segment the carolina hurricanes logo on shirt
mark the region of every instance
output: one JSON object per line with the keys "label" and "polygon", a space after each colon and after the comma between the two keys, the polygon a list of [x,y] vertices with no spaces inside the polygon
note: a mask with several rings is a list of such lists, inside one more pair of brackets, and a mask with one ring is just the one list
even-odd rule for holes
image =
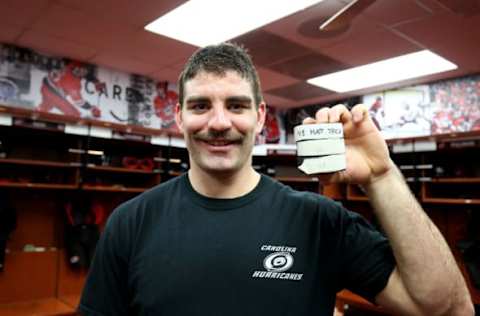
{"label": "carolina hurricanes logo on shirt", "polygon": [[297,251],[296,247],[278,246],[266,245],[262,245],[260,249],[264,251],[274,252],[269,254],[264,258],[263,263],[264,271],[260,271],[258,270],[253,272],[252,278],[271,279],[289,280],[300,281],[304,275],[300,273],[289,272],[285,272],[292,268],[294,261],[293,254]]}
{"label": "carolina hurricanes logo on shirt", "polygon": [[293,258],[293,257],[290,253],[286,252],[276,252],[267,256],[264,260],[263,264],[266,270],[269,271],[282,272],[287,270],[290,269],[293,264],[294,259]]}

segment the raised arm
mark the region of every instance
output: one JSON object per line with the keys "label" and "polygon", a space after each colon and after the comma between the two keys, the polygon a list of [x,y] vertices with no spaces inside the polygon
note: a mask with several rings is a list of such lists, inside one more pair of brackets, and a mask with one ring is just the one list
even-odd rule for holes
{"label": "raised arm", "polygon": [[397,264],[384,290],[376,296],[376,303],[399,315],[460,315],[465,316],[474,315],[473,307],[467,287],[450,250],[442,235],[425,213],[411,192],[403,177],[390,158],[387,145],[368,114],[367,108],[363,105],[356,105],[350,112],[344,105],[338,105],[331,108],[324,108],[318,111],[315,118],[306,118],[304,124],[334,122],[343,122],[346,147],[347,170],[323,176],[322,179],[329,182],[343,182],[359,184],[365,189],[375,213],[390,241]]}

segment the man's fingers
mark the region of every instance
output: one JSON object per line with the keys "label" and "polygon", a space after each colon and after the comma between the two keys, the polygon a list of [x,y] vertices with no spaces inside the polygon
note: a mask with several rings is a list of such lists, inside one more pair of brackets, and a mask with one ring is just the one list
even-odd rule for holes
{"label": "man's fingers", "polygon": [[354,106],[351,111],[354,123],[358,123],[368,116],[368,111],[367,107],[363,104],[358,104]]}
{"label": "man's fingers", "polygon": [[353,119],[354,112],[352,108],[352,113],[344,104],[337,104],[331,108],[327,107],[322,108],[315,113],[315,119],[309,117],[303,120],[303,124],[324,123],[335,123],[339,122],[346,123],[354,119],[354,122],[360,122],[363,118],[366,112],[368,114],[367,108],[363,105],[357,105],[355,111],[357,116],[356,121],[354,117]]}
{"label": "man's fingers", "polygon": [[303,119],[302,124],[315,124],[316,122],[316,120],[315,119],[311,117],[306,117],[308,118]]}
{"label": "man's fingers", "polygon": [[317,123],[328,123],[329,121],[329,114],[330,108],[326,107],[324,107],[317,111],[315,116],[316,118]]}
{"label": "man's fingers", "polygon": [[344,123],[351,119],[351,115],[350,112],[345,105],[341,104],[338,104],[331,108],[329,118],[329,122],[331,123],[342,122]]}

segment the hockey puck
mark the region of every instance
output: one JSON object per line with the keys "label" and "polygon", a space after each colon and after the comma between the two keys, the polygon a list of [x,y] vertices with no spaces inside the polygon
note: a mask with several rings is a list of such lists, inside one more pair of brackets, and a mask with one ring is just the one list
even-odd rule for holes
{"label": "hockey puck", "polygon": [[343,136],[343,128],[341,123],[325,123],[321,124],[309,124],[296,126],[294,129],[294,135],[297,147],[298,167],[301,171],[309,175],[319,173],[330,173],[346,169],[345,144]]}

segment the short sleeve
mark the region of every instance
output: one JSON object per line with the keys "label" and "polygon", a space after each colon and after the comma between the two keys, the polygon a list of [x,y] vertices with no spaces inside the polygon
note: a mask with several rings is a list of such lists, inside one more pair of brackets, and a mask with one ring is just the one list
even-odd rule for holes
{"label": "short sleeve", "polygon": [[384,289],[387,284],[389,278],[396,265],[392,250],[386,237],[383,235],[371,225],[360,215],[349,211],[340,206],[337,221],[337,228],[338,236],[337,252],[340,264],[340,286],[364,297],[374,303],[375,296]]}
{"label": "short sleeve", "polygon": [[78,309],[79,315],[88,316],[106,316],[113,315],[117,316],[128,315],[128,304],[129,300],[128,287],[128,254],[130,234],[126,220],[122,215],[121,209],[117,209],[112,213],[107,222],[105,228],[100,237],[84,288]]}

